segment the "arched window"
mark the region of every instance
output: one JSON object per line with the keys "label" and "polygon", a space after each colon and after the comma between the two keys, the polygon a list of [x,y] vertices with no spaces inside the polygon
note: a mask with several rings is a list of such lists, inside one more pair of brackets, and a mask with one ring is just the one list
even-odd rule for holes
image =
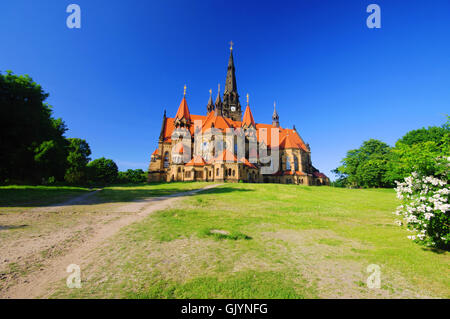
{"label": "arched window", "polygon": [[286,170],[291,170],[291,166],[290,159],[287,155],[286,157]]}
{"label": "arched window", "polygon": [[219,168],[217,168],[216,171],[216,175],[219,175]]}
{"label": "arched window", "polygon": [[232,175],[232,171],[230,167],[228,170],[228,176],[231,176]]}
{"label": "arched window", "polygon": [[168,168],[169,166],[169,152],[165,152],[164,157],[164,168]]}
{"label": "arched window", "polygon": [[233,176],[235,176],[235,170],[233,170],[232,173]]}
{"label": "arched window", "polygon": [[299,168],[298,157],[294,155],[294,161],[295,171],[299,171]]}
{"label": "arched window", "polygon": [[178,167],[178,173],[182,172],[181,171],[181,167]]}
{"label": "arched window", "polygon": [[209,171],[209,177],[213,176],[212,175],[212,171]]}

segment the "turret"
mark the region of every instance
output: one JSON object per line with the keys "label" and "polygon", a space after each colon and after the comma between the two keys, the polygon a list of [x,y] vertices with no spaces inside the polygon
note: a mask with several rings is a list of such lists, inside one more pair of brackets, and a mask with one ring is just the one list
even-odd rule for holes
{"label": "turret", "polygon": [[207,112],[208,114],[213,111],[214,111],[215,107],[215,106],[212,99],[212,90],[209,90],[210,95],[207,106]]}
{"label": "turret", "polygon": [[186,99],[186,84],[184,87],[184,95],[174,119],[174,123],[175,127],[189,127],[191,123],[191,118]]}
{"label": "turret", "polygon": [[278,114],[276,110],[276,102],[274,102],[274,111],[272,117],[272,125],[276,127],[279,127],[279,118]]}
{"label": "turret", "polygon": [[220,84],[218,84],[218,92],[215,103],[215,115],[218,116],[223,116],[223,106],[220,95]]}

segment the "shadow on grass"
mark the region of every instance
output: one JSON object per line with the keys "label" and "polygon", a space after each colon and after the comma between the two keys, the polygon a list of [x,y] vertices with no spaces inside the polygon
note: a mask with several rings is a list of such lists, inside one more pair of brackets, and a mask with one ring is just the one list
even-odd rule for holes
{"label": "shadow on grass", "polygon": [[87,189],[78,188],[50,187],[22,187],[18,188],[0,188],[0,207],[38,207],[47,206],[68,200],[91,192]]}
{"label": "shadow on grass", "polygon": [[0,225],[0,231],[4,230],[19,229],[24,228],[29,226],[27,225],[13,225],[9,226],[7,225]]}
{"label": "shadow on grass", "polygon": [[447,251],[446,250],[432,247],[431,247],[422,247],[422,250],[427,251],[428,251],[438,254],[445,254],[449,252]]}
{"label": "shadow on grass", "polygon": [[218,188],[207,189],[203,190],[201,189],[188,190],[181,188],[163,188],[151,190],[139,189],[130,190],[112,189],[105,189],[97,194],[93,203],[94,204],[117,202],[146,201],[150,199],[154,201],[163,200],[169,197],[177,197],[192,196],[198,194],[221,194],[235,192],[246,192],[251,190],[242,189],[230,187],[222,187]]}
{"label": "shadow on grass", "polygon": [[151,200],[156,201],[163,200],[167,197],[172,197],[191,196],[200,192],[203,194],[219,194],[235,192],[251,191],[232,187],[225,187],[202,190],[202,188],[194,189],[188,189],[181,187],[170,187],[170,183],[163,183],[161,184],[147,184],[156,186],[160,185],[163,187],[148,189],[132,189],[141,186],[146,186],[146,184],[139,185],[116,185],[110,188],[106,188],[96,193],[87,189],[70,189],[54,187],[38,188],[30,187],[26,187],[14,189],[0,189],[0,207],[37,207],[56,206],[61,207],[66,206],[89,205],[123,202],[130,202]]}

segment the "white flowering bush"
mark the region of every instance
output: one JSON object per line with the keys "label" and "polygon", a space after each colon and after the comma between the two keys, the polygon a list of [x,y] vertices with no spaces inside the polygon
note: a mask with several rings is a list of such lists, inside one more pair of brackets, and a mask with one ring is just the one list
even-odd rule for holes
{"label": "white flowering bush", "polygon": [[437,166],[439,168],[434,176],[425,176],[419,173],[414,172],[402,182],[397,182],[396,192],[398,197],[402,202],[394,214],[404,217],[402,222],[401,220],[395,221],[399,225],[405,223],[408,229],[413,234],[407,237],[416,242],[425,245],[448,250],[450,246],[449,221],[450,206],[449,202],[450,194],[450,187],[448,183],[448,179],[450,162],[450,157],[442,158],[437,159]]}

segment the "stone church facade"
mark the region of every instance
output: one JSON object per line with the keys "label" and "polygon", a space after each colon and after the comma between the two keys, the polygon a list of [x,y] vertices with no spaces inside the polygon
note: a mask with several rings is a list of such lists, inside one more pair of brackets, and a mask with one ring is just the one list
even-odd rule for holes
{"label": "stone church facade", "polygon": [[329,185],[329,179],[311,164],[311,149],[300,136],[295,127],[291,129],[281,127],[275,105],[271,124],[255,123],[247,97],[247,105],[243,116],[236,83],[235,68],[232,47],[230,53],[227,72],[225,89],[221,98],[220,88],[214,103],[211,90],[209,100],[206,106],[206,115],[198,115],[190,114],[186,98],[186,88],[176,115],[171,119],[164,114],[157,149],[152,153],[148,173],[148,182],[171,181],[196,181],[272,183],[315,185]]}

